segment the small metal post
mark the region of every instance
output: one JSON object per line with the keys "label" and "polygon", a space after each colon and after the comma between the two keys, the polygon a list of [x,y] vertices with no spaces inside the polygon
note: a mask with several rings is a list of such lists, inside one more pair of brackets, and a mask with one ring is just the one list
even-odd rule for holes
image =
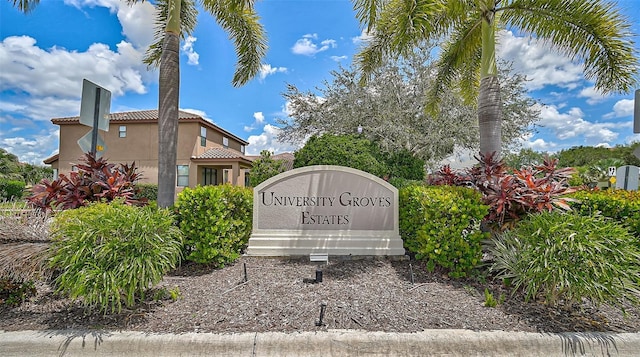
{"label": "small metal post", "polygon": [[319,269],[316,269],[315,279],[315,283],[319,283],[323,281],[323,274],[322,270],[318,268]]}
{"label": "small metal post", "polygon": [[415,281],[414,280],[414,273],[412,268],[412,264],[409,264],[410,274],[410,280],[412,285],[413,285]]}
{"label": "small metal post", "polygon": [[247,272],[246,263],[243,263],[244,278],[244,282],[247,282],[248,281],[248,277]]}
{"label": "small metal post", "polygon": [[319,321],[316,322],[316,326],[322,326],[324,325],[323,320],[327,304],[324,302],[322,302],[321,305]]}

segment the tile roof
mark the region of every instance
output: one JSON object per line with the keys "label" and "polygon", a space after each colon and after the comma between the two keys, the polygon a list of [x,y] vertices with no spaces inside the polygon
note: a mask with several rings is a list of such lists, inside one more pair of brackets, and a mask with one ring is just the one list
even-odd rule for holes
{"label": "tile roof", "polygon": [[197,159],[237,159],[241,158],[248,159],[241,154],[232,150],[221,148],[212,148],[197,157]]}
{"label": "tile roof", "polygon": [[[109,113],[109,121],[127,121],[150,120],[158,120],[158,110],[147,110],[126,112],[114,113]],[[191,113],[183,111],[179,111],[179,119],[193,119],[191,120],[203,119],[202,117],[196,114]],[[80,117],[78,116],[73,117],[53,118],[52,121],[57,122],[75,122],[79,121]]]}
{"label": "tile roof", "polygon": [[[157,121],[158,119],[158,109],[153,109],[151,110],[147,110],[113,113],[109,113],[109,121],[115,123],[122,123],[138,121],[142,122]],[[179,121],[199,121],[214,128],[227,135],[234,138],[245,145],[249,145],[247,141],[231,133],[199,115],[184,111],[179,111],[178,113]],[[74,117],[52,118],[51,120],[53,124],[69,124],[78,123],[80,119],[79,115]]]}
{"label": "tile roof", "polygon": [[272,156],[273,159],[282,161],[285,167],[285,170],[292,170],[295,157],[293,153],[285,152],[286,153],[282,153],[275,155]]}

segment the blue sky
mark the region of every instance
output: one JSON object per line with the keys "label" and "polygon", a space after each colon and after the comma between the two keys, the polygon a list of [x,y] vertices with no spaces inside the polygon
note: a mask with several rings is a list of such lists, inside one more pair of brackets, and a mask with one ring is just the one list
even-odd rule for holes
{"label": "blue sky", "polygon": [[[79,115],[82,79],[86,78],[112,91],[111,112],[157,109],[158,73],[147,69],[141,60],[154,34],[153,7],[149,2],[130,7],[120,0],[43,0],[33,13],[25,15],[14,9],[9,1],[0,0],[0,147],[18,156],[22,162],[41,164],[43,159],[56,153],[59,139],[57,126],[51,125],[50,118]],[[322,80],[331,80],[330,71],[350,64],[363,37],[349,0],[263,0],[255,4],[268,35],[269,49],[259,76],[241,88],[231,87],[231,81],[236,61],[233,45],[207,12],[201,11],[193,38],[182,44],[180,108],[197,113],[250,142],[246,152],[257,155],[263,148],[275,152],[294,151],[298,146],[276,141],[275,119],[286,118],[286,103],[282,95],[288,82],[305,91],[322,85]],[[542,103],[539,127],[535,135],[522,138],[523,147],[552,152],[578,145],[611,146],[640,140],[640,134],[632,134],[633,93],[603,97],[593,91],[593,84],[584,80],[580,63],[573,63],[534,40],[505,30],[500,37],[499,56],[514,61],[514,67],[529,78],[528,87],[531,96]],[[620,0],[619,6],[632,23],[632,32],[640,34],[640,15],[636,0]],[[636,49],[640,52],[640,37],[635,35]]]}

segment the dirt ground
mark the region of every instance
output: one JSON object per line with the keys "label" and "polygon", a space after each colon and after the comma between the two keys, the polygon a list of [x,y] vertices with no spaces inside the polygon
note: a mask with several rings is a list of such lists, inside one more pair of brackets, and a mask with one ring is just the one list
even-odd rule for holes
{"label": "dirt ground", "polygon": [[[80,303],[56,296],[48,284],[39,283],[37,295],[18,307],[0,307],[0,330],[89,329],[127,330],[170,333],[197,332],[214,332],[218,333],[275,331],[280,332],[350,329],[393,332],[413,332],[428,329],[455,329],[545,332],[593,331],[640,332],[640,307],[627,307],[625,316],[619,309],[608,306],[593,307],[587,304],[570,312],[557,308],[548,308],[536,302],[525,303],[520,295],[513,296],[499,284],[474,280],[450,280],[440,272],[428,273],[420,262],[408,260],[391,260],[382,258],[332,260],[322,268],[322,282],[314,283],[318,264],[309,262],[309,258],[285,259],[243,257],[234,264],[221,269],[214,269],[188,263],[170,274],[157,286],[159,294],[152,293],[134,309],[124,310],[118,314],[87,313]],[[485,286],[497,300],[505,299],[495,307],[485,307]],[[168,292],[180,293],[176,301],[170,300]]]}

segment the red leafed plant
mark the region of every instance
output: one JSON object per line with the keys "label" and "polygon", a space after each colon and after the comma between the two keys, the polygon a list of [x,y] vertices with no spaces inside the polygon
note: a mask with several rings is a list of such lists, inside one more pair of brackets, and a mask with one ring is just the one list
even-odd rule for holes
{"label": "red leafed plant", "polygon": [[86,153],[82,163],[77,165],[78,171],[71,172],[68,176],[61,174],[54,181],[43,180],[31,189],[31,194],[26,200],[34,207],[47,211],[54,209],[71,209],[80,207],[95,201],[105,201],[109,202],[117,198],[123,199],[126,204],[135,205],[146,205],[147,199],[138,199],[135,184],[141,177],[136,168],[134,162],[130,165],[124,164],[118,166],[108,163],[104,158],[96,159],[93,155]]}
{"label": "red leafed plant", "polygon": [[568,202],[574,200],[564,196],[576,190],[568,185],[568,180],[574,172],[574,168],[557,168],[558,160],[546,157],[541,165],[522,168],[509,173],[503,161],[495,159],[495,154],[485,155],[480,154],[476,159],[480,163],[462,174],[455,173],[446,166],[431,177],[429,183],[436,185],[472,185],[482,193],[484,203],[490,206],[489,214],[485,218],[486,222],[496,224],[500,228],[504,228],[511,222],[518,220],[528,213],[536,212],[551,211],[556,208],[566,210],[570,209]]}

